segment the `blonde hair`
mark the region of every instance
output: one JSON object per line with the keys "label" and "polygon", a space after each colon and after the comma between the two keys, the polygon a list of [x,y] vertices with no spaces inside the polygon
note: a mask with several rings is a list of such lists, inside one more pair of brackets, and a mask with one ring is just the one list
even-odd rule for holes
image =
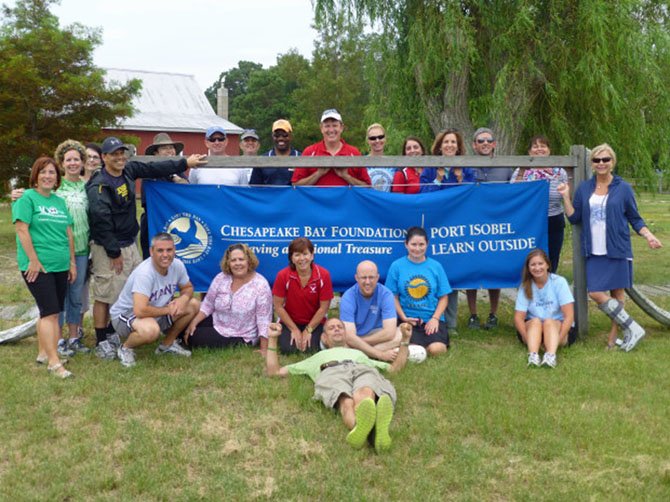
{"label": "blonde hair", "polygon": [[377,128],[381,129],[383,134],[385,135],[385,129],[381,124],[377,123],[373,123],[367,128],[366,133],[366,137],[367,137],[372,129]]}
{"label": "blonde hair", "polygon": [[87,159],[86,147],[81,143],[75,140],[67,139],[58,145],[54,153],[54,157],[57,163],[58,167],[62,169],[65,154],[70,151],[73,150],[77,151],[80,155],[81,160],[83,165],[86,163]]}
{"label": "blonde hair", "polygon": [[591,151],[589,160],[592,161],[595,156],[602,152],[605,152],[612,157],[612,168],[616,167],[617,158],[615,153],[611,146],[607,143],[603,143],[594,147]]}

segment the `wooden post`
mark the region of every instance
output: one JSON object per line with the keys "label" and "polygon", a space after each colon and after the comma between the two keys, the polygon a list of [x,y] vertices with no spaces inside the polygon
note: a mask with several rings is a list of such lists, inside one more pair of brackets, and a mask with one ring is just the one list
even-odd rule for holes
{"label": "wooden post", "polygon": [[[586,286],[586,281],[585,262],[581,246],[581,238],[582,230],[581,225],[572,225],[573,269],[573,286],[575,301],[575,319],[578,337],[585,337],[588,333],[589,324],[588,313],[588,298]],[[573,170],[573,181],[572,194],[581,182],[588,178],[589,172],[588,151],[583,145],[572,145],[570,153],[575,160],[575,167]]]}

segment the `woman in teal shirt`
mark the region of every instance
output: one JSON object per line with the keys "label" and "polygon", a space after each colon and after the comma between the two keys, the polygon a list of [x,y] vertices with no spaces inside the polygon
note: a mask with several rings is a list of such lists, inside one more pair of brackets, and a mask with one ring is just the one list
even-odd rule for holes
{"label": "woman in teal shirt", "polygon": [[22,197],[12,205],[12,220],[17,230],[17,261],[27,286],[38,306],[40,318],[37,323],[37,332],[39,349],[37,363],[48,363],[48,371],[57,377],[66,378],[73,375],[64,368],[57,352],[57,341],[59,337],[58,315],[63,309],[67,283],[75,281],[77,273],[75,259],[72,226],[72,219],[63,200],[52,192],[60,186],[61,176],[54,159],[46,157],[39,157],[32,166],[30,178],[31,189],[26,190]]}

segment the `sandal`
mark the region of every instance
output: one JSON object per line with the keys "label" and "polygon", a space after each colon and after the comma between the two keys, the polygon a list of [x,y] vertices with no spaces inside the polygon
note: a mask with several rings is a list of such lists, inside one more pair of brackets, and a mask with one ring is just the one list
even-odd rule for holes
{"label": "sandal", "polygon": [[[38,355],[36,359],[35,358],[35,363],[39,365],[46,364],[48,361],[48,356],[44,355]],[[68,363],[68,359],[63,358],[65,359],[60,359],[60,363],[62,364],[66,364]]]}
{"label": "sandal", "polygon": [[[62,363],[58,363],[54,365],[47,367],[48,372],[54,376],[58,378],[64,379],[74,376],[71,372],[65,369]],[[63,371],[58,371],[61,370]]]}

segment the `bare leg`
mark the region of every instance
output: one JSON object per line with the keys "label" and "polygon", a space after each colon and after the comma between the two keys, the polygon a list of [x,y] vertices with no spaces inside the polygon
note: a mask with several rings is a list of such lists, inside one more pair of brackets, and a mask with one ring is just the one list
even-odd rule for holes
{"label": "bare leg", "polygon": [[[58,320],[59,314],[53,314],[39,319],[37,325],[37,330],[38,338],[42,351],[43,349],[48,358],[48,366],[52,367],[60,364],[60,359],[57,350],[57,344],[59,337],[60,329]],[[59,375],[66,371],[62,366],[55,373]]]}
{"label": "bare leg", "polygon": [[394,336],[392,340],[387,341],[379,343],[373,346],[380,351],[384,351],[396,348],[398,348],[400,343],[401,337],[401,333],[399,328],[397,328]]}
{"label": "bare leg", "polygon": [[160,327],[154,318],[144,318],[142,319],[137,319],[132,323],[133,331],[131,332],[123,346],[127,348],[133,348],[155,342],[158,338],[160,334]]}
{"label": "bare leg", "polygon": [[187,305],[185,313],[174,321],[172,326],[167,330],[165,339],[163,343],[166,346],[170,346],[181,332],[184,330],[199,311],[200,305],[199,300],[192,298]]}
{"label": "bare leg", "polygon": [[529,353],[538,353],[539,351],[542,340],[542,323],[538,318],[532,319],[526,322],[526,335],[524,340],[527,346]]}
{"label": "bare leg", "polygon": [[433,356],[439,355],[447,352],[447,345],[441,342],[433,342],[426,347],[428,355]]}
{"label": "bare leg", "polygon": [[492,314],[496,315],[497,313],[499,302],[500,295],[501,291],[500,289],[490,289],[488,290],[490,302],[490,309]]}
{"label": "bare leg", "polygon": [[109,321],[109,305],[100,301],[96,300],[93,307],[93,312],[94,328],[107,328]]}
{"label": "bare leg", "polygon": [[467,301],[470,315],[477,315],[477,289],[467,289],[466,292]]}
{"label": "bare leg", "polygon": [[[611,296],[604,292],[590,292],[588,296],[599,305],[609,300],[610,298],[614,298],[623,303],[625,297],[623,289],[609,291]],[[607,347],[614,347],[618,332],[618,326],[614,320],[612,320],[609,332],[607,334]],[[618,297],[616,296],[617,292],[621,293]]]}
{"label": "bare leg", "polygon": [[354,428],[355,424],[355,415],[354,402],[353,398],[342,393],[338,399],[338,406],[343,421],[346,427],[350,430]]}
{"label": "bare leg", "polygon": [[559,345],[561,321],[550,319],[544,321],[542,328],[542,337],[546,353],[555,354]]}

